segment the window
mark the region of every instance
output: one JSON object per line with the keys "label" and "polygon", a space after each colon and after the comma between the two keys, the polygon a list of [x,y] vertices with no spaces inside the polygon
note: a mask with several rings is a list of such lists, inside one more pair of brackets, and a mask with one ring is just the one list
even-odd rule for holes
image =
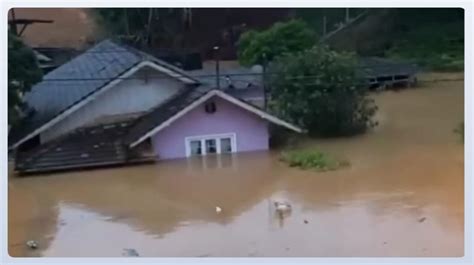
{"label": "window", "polygon": [[207,139],[206,141],[205,139],[206,149],[206,153],[209,154],[215,153],[217,152],[216,139]]}
{"label": "window", "polygon": [[220,141],[220,145],[221,153],[230,153],[232,152],[231,139],[232,138],[221,138]]}
{"label": "window", "polygon": [[201,155],[202,153],[201,141],[199,140],[195,140],[190,142],[190,147],[191,155]]}
{"label": "window", "polygon": [[194,136],[185,138],[186,156],[205,155],[210,154],[214,154],[231,153],[236,152],[236,137],[234,133],[227,133],[227,134],[196,136]]}

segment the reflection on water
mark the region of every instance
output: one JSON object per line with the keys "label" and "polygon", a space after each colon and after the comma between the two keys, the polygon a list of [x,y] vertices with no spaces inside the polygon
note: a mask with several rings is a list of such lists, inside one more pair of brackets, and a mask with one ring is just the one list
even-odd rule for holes
{"label": "reflection on water", "polygon": [[[379,119],[382,125],[371,133],[351,138],[302,141],[302,145],[315,147],[351,160],[351,167],[337,171],[320,173],[289,168],[279,162],[277,151],[179,160],[132,167],[63,173],[47,176],[9,179],[9,254],[15,256],[122,256],[125,249],[133,249],[141,256],[441,256],[462,256],[464,236],[463,171],[464,164],[463,147],[452,130],[463,118],[463,82],[444,82],[416,90],[383,93],[375,96],[380,108]],[[273,204],[274,200],[288,200],[292,205],[292,211],[282,217],[276,214]],[[39,241],[39,248],[34,251],[26,249],[24,242],[31,239]],[[223,209],[219,214],[215,210],[216,205]]]}

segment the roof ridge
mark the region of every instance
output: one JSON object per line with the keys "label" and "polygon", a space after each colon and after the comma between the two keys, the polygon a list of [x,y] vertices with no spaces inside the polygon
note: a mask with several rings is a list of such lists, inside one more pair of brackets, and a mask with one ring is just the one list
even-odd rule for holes
{"label": "roof ridge", "polygon": [[118,40],[107,39],[109,40],[115,44],[125,49],[141,58],[142,62],[148,60],[170,69],[199,83],[200,83],[200,80],[198,80],[190,75],[191,74],[187,71],[163,60],[158,58],[150,53],[142,50],[131,45],[124,43],[123,43]]}

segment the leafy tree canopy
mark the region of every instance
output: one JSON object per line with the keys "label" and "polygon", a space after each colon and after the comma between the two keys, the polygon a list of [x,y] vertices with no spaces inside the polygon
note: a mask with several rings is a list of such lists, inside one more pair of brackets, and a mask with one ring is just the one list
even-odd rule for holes
{"label": "leafy tree canopy", "polygon": [[8,122],[11,126],[18,121],[21,116],[22,111],[26,106],[23,100],[23,94],[29,91],[33,85],[42,80],[42,72],[37,63],[36,57],[32,49],[26,46],[17,36],[10,32],[8,34]]}
{"label": "leafy tree canopy", "polygon": [[307,129],[310,135],[329,136],[335,136],[348,135],[363,132],[369,127],[377,125],[371,120],[377,109],[372,99],[367,96],[368,90],[362,79],[357,73],[357,63],[354,55],[350,53],[339,53],[331,50],[326,46],[315,46],[308,50],[279,57],[270,65],[268,77],[272,90],[270,106],[275,112],[286,118]]}
{"label": "leafy tree canopy", "polygon": [[238,45],[238,55],[240,63],[246,65],[261,64],[266,61],[272,61],[275,57],[289,53],[301,51],[312,47],[316,41],[316,35],[302,20],[291,20],[287,22],[277,22],[269,29],[262,31],[251,30],[246,32],[240,37]]}

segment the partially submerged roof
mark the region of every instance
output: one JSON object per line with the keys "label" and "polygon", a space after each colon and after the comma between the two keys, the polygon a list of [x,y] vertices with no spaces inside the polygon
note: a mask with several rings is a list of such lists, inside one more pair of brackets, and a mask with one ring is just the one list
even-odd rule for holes
{"label": "partially submerged roof", "polygon": [[250,85],[252,86],[246,87],[248,88],[233,89],[229,89],[225,90],[225,92],[237,98],[238,98],[249,101],[256,100],[264,100],[265,98],[264,88],[261,86]]}
{"label": "partially submerged roof", "polygon": [[149,66],[164,72],[187,83],[197,83],[199,82],[180,69],[154,57],[129,47],[121,45],[109,40],[105,40],[44,76],[42,81],[34,86],[25,96],[26,104],[35,111],[19,125],[12,129],[9,134],[9,146],[14,147],[44,130],[54,122],[58,122],[62,118],[75,111],[78,105],[99,91],[115,84],[138,67]]}
{"label": "partially submerged roof", "polygon": [[212,97],[217,96],[225,100],[257,115],[261,118],[278,125],[297,132],[303,132],[303,130],[297,126],[283,120],[243,100],[242,100],[220,90],[212,89],[206,86],[200,86],[200,87],[192,89],[171,100],[167,103],[157,108],[153,111],[143,117],[131,130],[127,136],[124,144],[128,145],[133,148],[161,130],[165,128],[178,119],[204,102]]}
{"label": "partially submerged roof", "polygon": [[16,170],[25,173],[45,172],[78,168],[85,168],[101,166],[117,165],[142,161],[144,159],[134,148],[156,133],[165,128],[184,115],[212,97],[217,96],[257,115],[261,118],[278,125],[299,132],[303,130],[244,101],[224,92],[208,86],[200,86],[196,87],[189,87],[167,102],[142,117],[123,121],[97,125],[78,129],[52,141],[25,152],[19,152],[16,161]]}
{"label": "partially submerged roof", "polygon": [[124,164],[128,158],[126,148],[121,143],[121,139],[132,123],[132,121],[121,121],[123,122],[105,124],[78,129],[64,136],[42,145],[25,153],[18,153],[16,158],[15,169],[23,173],[32,173],[71,169]]}
{"label": "partially submerged roof", "polygon": [[384,58],[376,57],[360,57],[359,60],[359,65],[362,70],[362,74],[368,78],[374,78],[390,76],[396,76],[400,75],[405,76],[410,76],[414,75],[418,71],[418,67],[414,64],[406,62],[402,62]]}
{"label": "partially submerged roof", "polygon": [[[220,88],[225,89],[229,88],[244,89],[254,86],[261,86],[263,69],[260,65],[255,65],[252,67],[245,67],[240,65],[238,61],[219,61],[219,84]],[[199,70],[187,71],[198,78],[200,82],[209,86],[217,86],[216,81],[216,61],[205,61],[203,64],[203,68]]]}

